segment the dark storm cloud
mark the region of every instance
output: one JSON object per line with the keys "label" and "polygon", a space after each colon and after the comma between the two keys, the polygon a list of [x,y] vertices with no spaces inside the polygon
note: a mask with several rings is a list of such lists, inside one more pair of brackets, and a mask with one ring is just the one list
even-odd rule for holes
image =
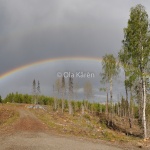
{"label": "dark storm cloud", "polygon": [[[96,0],[94,1],[88,0],[30,0],[0,0],[0,21],[1,19],[0,28],[0,52],[1,50],[0,60],[1,68],[0,73],[1,73],[24,64],[36,61],[42,59],[50,57],[71,56],[97,56],[101,57],[106,53],[114,53],[116,56],[121,46],[121,41],[123,38],[123,29],[126,25],[129,15],[129,11],[130,7],[134,5],[144,1],[132,0],[134,1],[116,0],[111,1],[105,0]],[[145,4],[147,7],[150,2],[145,2]]]}
{"label": "dark storm cloud", "polygon": [[[123,28],[126,27],[129,16],[129,9],[139,3],[144,4],[149,15],[150,13],[150,1],[134,0],[71,0],[0,0],[0,74],[8,71],[20,66],[40,60],[54,57],[75,56],[80,56],[101,57],[107,53],[114,53],[116,56],[121,47],[121,42],[123,38]],[[77,71],[80,65],[76,64],[67,64],[62,62],[57,69],[57,63],[53,72],[59,71],[59,68],[70,70],[68,69],[72,68]],[[26,85],[26,79],[24,79],[19,85],[19,81],[15,80],[16,85],[15,89],[20,88],[22,84],[28,89],[29,83]],[[46,81],[47,77],[43,81],[44,89],[53,84],[53,83]],[[97,89],[99,86],[99,80],[98,77],[92,81]],[[91,64],[91,62],[87,62],[85,66],[94,68]],[[32,74],[28,74],[29,80],[34,78]],[[99,72],[95,66],[95,72]],[[5,89],[10,86],[9,82]],[[42,73],[40,79],[44,76]],[[98,96],[98,92],[94,94]],[[83,84],[84,81],[80,82]]]}

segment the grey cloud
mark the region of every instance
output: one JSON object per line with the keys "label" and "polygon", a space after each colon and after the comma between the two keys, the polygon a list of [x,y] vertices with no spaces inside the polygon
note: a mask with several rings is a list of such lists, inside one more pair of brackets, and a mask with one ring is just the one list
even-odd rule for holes
{"label": "grey cloud", "polygon": [[[123,28],[126,27],[129,16],[129,11],[131,7],[137,5],[135,4],[142,3],[146,8],[149,15],[150,13],[150,1],[134,0],[133,1],[127,0],[112,0],[114,1],[106,0],[56,0],[0,0],[0,21],[1,19],[0,28],[0,74],[8,71],[23,65],[31,63],[39,60],[44,59],[55,57],[72,56],[80,56],[101,57],[107,53],[114,53],[116,56],[121,47],[121,41],[123,38]],[[74,64],[67,64],[62,61],[61,65],[57,62],[55,67],[54,72],[60,68],[62,68],[62,71],[72,68],[76,70],[80,69],[80,65],[78,63]],[[97,87],[99,86],[99,77],[92,81],[94,86]],[[91,62],[87,62],[87,65],[83,65],[83,68],[89,67],[94,68]],[[16,89],[21,85],[15,79],[16,83]],[[94,71],[98,74],[100,70],[96,68],[92,71]],[[45,90],[47,87],[46,80],[42,82],[45,86]],[[40,79],[45,76],[41,73]],[[23,82],[25,83],[26,79],[24,77]],[[33,76],[30,76],[30,80],[32,80]],[[83,83],[84,79],[80,82]],[[47,81],[49,79],[46,77]],[[7,82],[8,86],[10,84]],[[29,85],[25,86],[28,87]]]}

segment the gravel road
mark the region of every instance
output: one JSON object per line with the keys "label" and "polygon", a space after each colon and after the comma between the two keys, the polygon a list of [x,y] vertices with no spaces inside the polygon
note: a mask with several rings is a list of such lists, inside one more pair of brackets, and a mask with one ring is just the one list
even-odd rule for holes
{"label": "gravel road", "polygon": [[18,133],[2,139],[0,139],[0,150],[122,150],[118,148],[117,148],[110,146],[112,147],[102,144],[100,144],[89,142],[82,140],[71,139],[60,137],[53,136],[43,133],[36,133],[24,132],[22,133]]}

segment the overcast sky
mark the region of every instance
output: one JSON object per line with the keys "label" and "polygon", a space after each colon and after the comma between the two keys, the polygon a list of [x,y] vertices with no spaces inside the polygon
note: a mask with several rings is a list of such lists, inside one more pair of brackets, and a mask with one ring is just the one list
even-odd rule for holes
{"label": "overcast sky", "polygon": [[[123,39],[123,28],[127,26],[127,22],[129,18],[130,8],[140,3],[145,6],[148,13],[150,15],[150,0],[76,0],[0,0],[0,75],[23,65],[38,61],[44,59],[50,58],[71,56],[96,57],[101,57],[107,53],[112,53],[116,56],[121,47],[121,42]],[[68,65],[68,62],[59,61],[54,64],[44,64],[48,67],[38,66],[38,71],[41,81],[43,76],[43,89],[47,90],[46,95],[50,91],[46,88],[49,86],[45,83],[53,84],[47,81],[45,75],[40,74],[41,71],[49,73],[48,69],[54,72],[61,69],[68,70],[71,68],[75,69],[72,71],[81,70],[87,66],[89,67],[85,71],[92,71],[98,74],[100,73],[96,69],[99,65],[97,64],[94,71],[92,62],[87,60],[86,64],[81,65],[75,62]],[[11,91],[16,91],[24,86],[28,89],[30,84],[27,79],[23,77],[23,74],[18,72],[13,78],[6,79],[0,82],[0,94],[3,95]],[[28,79],[31,80],[34,78],[35,74],[29,72],[36,72],[36,67],[32,67],[23,73],[28,75]],[[17,79],[22,76],[22,81],[20,85]],[[98,85],[99,81],[98,77],[93,81]],[[16,86],[12,86],[13,83]]]}

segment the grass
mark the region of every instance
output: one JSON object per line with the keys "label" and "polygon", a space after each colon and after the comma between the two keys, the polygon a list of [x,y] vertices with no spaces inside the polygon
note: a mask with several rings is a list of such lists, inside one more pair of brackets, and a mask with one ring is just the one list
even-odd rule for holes
{"label": "grass", "polygon": [[54,130],[56,132],[60,134],[73,135],[81,137],[85,137],[94,139],[98,139],[110,141],[118,141],[125,142],[139,140],[139,138],[131,137],[132,136],[127,136],[124,134],[120,132],[109,129],[102,123],[102,125],[99,121],[99,117],[95,116],[93,116],[90,114],[86,113],[83,115],[82,115],[79,113],[77,113],[73,115],[69,115],[68,112],[64,112],[63,114],[58,111],[56,112],[54,112],[49,109],[48,111],[40,110],[32,110],[36,116],[46,124],[47,124],[50,129],[50,130]]}

